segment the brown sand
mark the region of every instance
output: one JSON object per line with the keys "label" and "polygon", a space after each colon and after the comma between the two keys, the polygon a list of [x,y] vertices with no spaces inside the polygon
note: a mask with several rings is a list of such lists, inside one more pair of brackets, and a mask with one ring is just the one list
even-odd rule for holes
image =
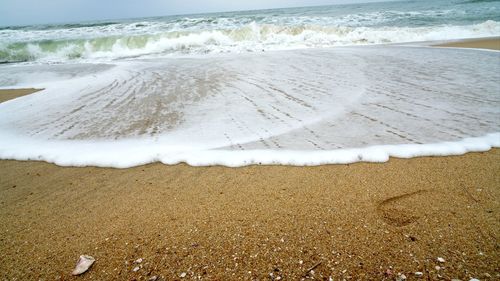
{"label": "brown sand", "polygon": [[[271,274],[294,280],[306,274],[307,269],[319,263],[312,276],[320,280],[326,277],[382,280],[387,269],[410,276],[417,271],[425,272],[425,278],[436,280],[440,274],[444,279],[494,276],[499,275],[500,193],[500,149],[485,153],[473,153],[458,157],[419,158],[409,160],[395,159],[383,164],[334,165],[315,167],[255,166],[242,168],[171,166],[155,164],[125,170],[96,168],[63,168],[40,162],[0,161],[0,221],[1,279],[67,279],[79,254],[89,254],[98,259],[92,269],[79,279],[86,280],[143,280],[155,275],[171,281],[186,272],[188,279],[198,275],[206,279],[267,279]],[[441,265],[435,260],[441,256],[447,261]],[[140,265],[132,263],[138,258],[145,259]],[[136,272],[132,271],[135,266],[143,266]]]}
{"label": "brown sand", "polygon": [[0,103],[12,99],[30,94],[34,93],[35,92],[40,91],[40,89],[0,89]]}
{"label": "brown sand", "polygon": [[445,47],[451,47],[472,48],[478,48],[485,49],[500,50],[500,37],[496,37],[494,38],[476,39],[472,39],[454,42],[436,45],[434,46]]}
{"label": "brown sand", "polygon": [[[200,277],[207,280],[271,279],[280,277],[287,281],[308,278],[320,279],[395,280],[397,273],[403,273],[411,280],[416,279],[414,272],[424,272],[423,280],[431,280],[475,277],[484,280],[497,280],[500,276],[500,149],[494,149],[489,152],[452,157],[428,157],[412,159],[393,159],[383,164],[363,163],[314,167],[252,166],[243,168],[171,166],[153,164],[129,169],[79,168],[65,168],[41,162],[0,161],[0,280],[72,280],[146,280],[155,275],[161,280],[170,280]],[[88,272],[78,278],[69,276],[80,254],[88,254],[96,257],[96,263]],[[445,263],[438,263],[437,256],[445,259]],[[140,263],[133,262],[140,258],[145,259]]]}

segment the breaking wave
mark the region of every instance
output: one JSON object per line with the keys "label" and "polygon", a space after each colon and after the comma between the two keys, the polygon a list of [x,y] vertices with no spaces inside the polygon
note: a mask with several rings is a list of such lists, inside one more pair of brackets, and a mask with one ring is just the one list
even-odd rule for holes
{"label": "breaking wave", "polygon": [[295,26],[272,24],[260,24],[252,22],[237,28],[206,30],[177,30],[147,34],[134,34],[103,36],[91,38],[50,39],[24,42],[0,43],[0,62],[26,62],[30,61],[53,62],[96,60],[110,60],[129,57],[163,55],[176,55],[238,52],[255,52],[277,50],[354,45],[360,45],[408,42],[496,36],[500,34],[500,22],[489,20],[478,24],[463,26],[450,26],[446,25],[425,27],[360,27],[326,26],[311,24],[306,24]]}

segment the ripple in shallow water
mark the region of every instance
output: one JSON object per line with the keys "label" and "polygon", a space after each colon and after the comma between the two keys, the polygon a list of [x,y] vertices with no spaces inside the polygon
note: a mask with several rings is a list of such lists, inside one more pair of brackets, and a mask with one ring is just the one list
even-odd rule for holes
{"label": "ripple in shallow water", "polygon": [[[91,143],[97,152],[101,149],[98,142],[132,140],[139,155],[141,145],[148,146],[149,161],[161,160],[164,154],[175,155],[216,149],[227,152],[264,150],[273,151],[330,151],[379,145],[424,144],[459,140],[499,132],[500,108],[500,53],[471,50],[398,47],[349,48],[276,52],[148,61],[118,62],[114,68],[102,67],[91,74],[78,78],[71,78],[47,84],[43,92],[0,106],[0,131],[5,137],[3,146],[12,148],[15,138],[45,142],[63,142],[68,145]],[[247,161],[258,163],[262,156],[247,156]],[[357,160],[370,160],[365,154]],[[296,156],[314,162],[308,156]]]}

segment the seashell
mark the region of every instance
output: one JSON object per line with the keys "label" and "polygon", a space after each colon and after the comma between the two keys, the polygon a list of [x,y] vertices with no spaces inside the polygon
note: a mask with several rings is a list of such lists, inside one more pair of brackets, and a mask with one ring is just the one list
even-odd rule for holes
{"label": "seashell", "polygon": [[74,270],[73,269],[72,275],[78,275],[82,274],[88,270],[92,265],[95,261],[95,260],[92,256],[86,255],[81,255],[78,260]]}

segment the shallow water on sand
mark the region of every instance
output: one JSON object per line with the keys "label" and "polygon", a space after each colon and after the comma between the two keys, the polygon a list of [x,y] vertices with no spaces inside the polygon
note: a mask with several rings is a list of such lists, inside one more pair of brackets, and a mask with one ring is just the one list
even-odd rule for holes
{"label": "shallow water on sand", "polygon": [[[38,159],[80,165],[130,166],[159,160],[169,163],[199,159],[199,164],[213,164],[242,165],[256,163],[315,164],[360,161],[385,161],[388,155],[398,154],[405,155],[404,150],[409,149],[409,155],[462,153],[471,150],[484,150],[500,142],[498,134],[473,142],[472,147],[456,146],[431,147],[418,145],[462,140],[471,137],[480,137],[500,131],[500,52],[418,47],[375,46],[220,55],[172,59],[123,61],[108,65],[98,64],[19,66],[0,67],[2,84],[21,85],[30,81],[41,81],[38,86],[47,90],[0,105],[0,157]],[[389,145],[400,145],[373,152],[368,149],[345,154],[347,149],[369,148]],[[77,152],[82,146],[86,152],[82,156]]]}

